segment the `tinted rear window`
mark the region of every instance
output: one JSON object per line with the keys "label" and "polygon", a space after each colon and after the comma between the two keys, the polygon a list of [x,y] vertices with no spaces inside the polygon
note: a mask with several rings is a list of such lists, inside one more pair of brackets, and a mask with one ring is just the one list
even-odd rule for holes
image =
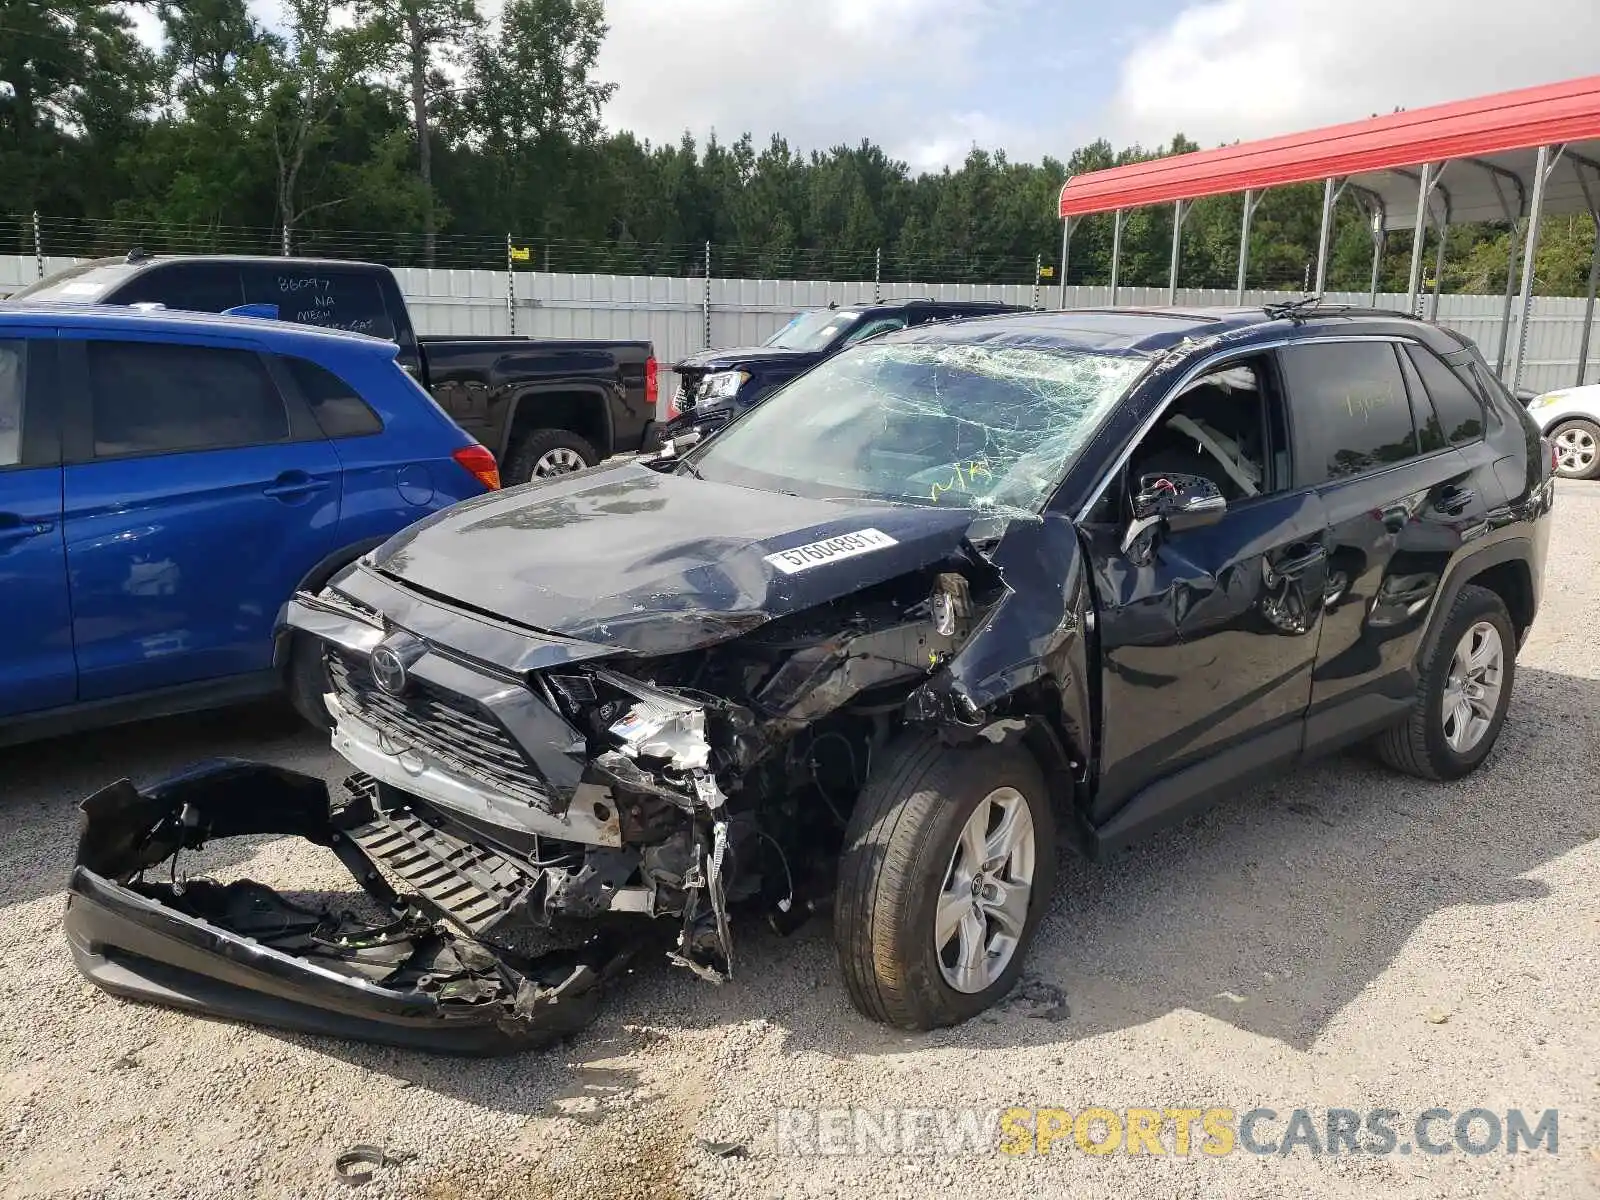
{"label": "tinted rear window", "polygon": [[148,268],[115,289],[108,298],[118,304],[158,303],[167,308],[195,312],[219,313],[242,303],[242,289],[238,268],[235,264],[200,262],[177,262]]}
{"label": "tinted rear window", "polygon": [[377,274],[344,270],[334,267],[274,267],[264,264],[253,264],[245,268],[245,302],[277,304],[280,319],[302,324],[354,332],[394,341],[395,329],[384,302]]}
{"label": "tinted rear window", "polygon": [[93,451],[97,457],[213,449],[285,442],[290,435],[287,411],[261,359],[250,351],[160,343],[92,341],[86,343],[92,398]]}
{"label": "tinted rear window", "polygon": [[1406,351],[1421,377],[1432,403],[1445,437],[1454,446],[1474,441],[1484,436],[1484,412],[1482,403],[1462,379],[1434,354],[1420,346],[1409,346]]}
{"label": "tinted rear window", "polygon": [[356,389],[332,372],[308,360],[284,356],[283,361],[308,403],[323,434],[331,439],[381,433],[384,427],[380,418],[360,397]]}
{"label": "tinted rear window", "polygon": [[1386,341],[1327,342],[1289,346],[1280,353],[1300,453],[1299,476],[1304,486],[1355,475],[1415,456],[1419,450],[1408,397],[1394,346]]}

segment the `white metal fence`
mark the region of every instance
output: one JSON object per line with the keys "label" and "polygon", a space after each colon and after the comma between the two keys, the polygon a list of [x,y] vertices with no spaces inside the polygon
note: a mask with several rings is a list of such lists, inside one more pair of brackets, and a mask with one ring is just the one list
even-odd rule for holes
{"label": "white metal fence", "polygon": [[[1055,307],[1062,302],[1059,288],[1022,285],[970,285],[852,282],[711,279],[670,277],[527,273],[515,275],[515,305],[511,304],[505,271],[399,268],[396,272],[420,333],[429,334],[489,335],[514,333],[539,337],[649,339],[664,367],[708,346],[745,346],[760,343],[802,309],[872,302],[875,294],[884,298],[983,299]],[[1574,383],[1583,330],[1583,300],[1576,298],[1537,298],[1530,317],[1522,386],[1540,391]],[[1438,321],[1474,339],[1492,365],[1499,358],[1504,296],[1446,295],[1439,298]],[[0,256],[0,296],[37,279],[40,265],[32,256]],[[1231,289],[1179,289],[1178,302],[1185,305],[1232,304],[1235,295]],[[1123,287],[1117,299],[1124,305],[1166,305],[1167,289]],[[1067,306],[1109,304],[1108,287],[1066,288]],[[1296,298],[1292,293],[1248,291],[1250,304]],[[1332,293],[1328,301],[1365,305],[1366,293]],[[1600,339],[1591,343],[1587,379],[1596,379]],[[1403,294],[1379,294],[1379,307],[1404,308]],[[71,265],[72,258],[45,258],[47,273]],[[670,396],[677,383],[664,369],[661,395]],[[1506,364],[1510,362],[1514,328],[1507,339]]]}

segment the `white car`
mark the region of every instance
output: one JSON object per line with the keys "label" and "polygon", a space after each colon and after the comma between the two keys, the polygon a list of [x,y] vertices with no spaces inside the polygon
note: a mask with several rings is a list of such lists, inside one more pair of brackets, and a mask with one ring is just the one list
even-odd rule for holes
{"label": "white car", "polygon": [[1600,478],[1600,383],[1561,389],[1539,395],[1529,402],[1528,410],[1539,424],[1545,436],[1551,439],[1557,451],[1557,472],[1561,477],[1586,480]]}

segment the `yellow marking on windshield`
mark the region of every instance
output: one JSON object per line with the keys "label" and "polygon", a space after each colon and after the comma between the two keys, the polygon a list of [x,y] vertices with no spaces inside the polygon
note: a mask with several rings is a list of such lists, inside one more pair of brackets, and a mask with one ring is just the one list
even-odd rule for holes
{"label": "yellow marking on windshield", "polygon": [[964,467],[960,464],[954,465],[952,475],[948,483],[942,484],[934,482],[930,489],[930,497],[933,503],[938,503],[942,495],[951,491],[966,492],[968,483],[974,481],[981,476],[992,479],[993,475],[987,460],[976,460],[967,463]]}

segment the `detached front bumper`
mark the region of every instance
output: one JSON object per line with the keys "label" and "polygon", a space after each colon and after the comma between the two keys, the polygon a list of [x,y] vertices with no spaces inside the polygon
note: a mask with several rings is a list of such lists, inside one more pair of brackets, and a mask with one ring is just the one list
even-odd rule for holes
{"label": "detached front bumper", "polygon": [[[334,807],[323,781],[260,763],[218,759],[142,791],[124,779],[85,800],[78,855],[70,880],[64,926],[74,962],[85,978],[114,995],[277,1028],[448,1053],[488,1056],[538,1047],[582,1029],[593,1019],[604,984],[631,958],[632,943],[597,937],[576,948],[531,957],[466,936],[426,899],[395,894],[356,838],[373,813],[359,790]],[[184,851],[220,838],[265,834],[301,836],[339,856],[380,916],[370,921],[280,894],[253,882],[181,881],[177,869]]]}

